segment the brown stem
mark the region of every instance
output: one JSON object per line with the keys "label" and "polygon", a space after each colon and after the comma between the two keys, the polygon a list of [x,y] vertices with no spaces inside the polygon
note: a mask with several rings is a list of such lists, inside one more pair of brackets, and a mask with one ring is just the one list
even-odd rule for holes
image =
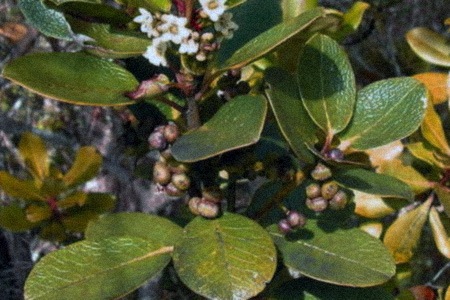
{"label": "brown stem", "polygon": [[198,104],[195,98],[196,97],[187,97],[187,109],[185,112],[185,117],[187,124],[189,130],[195,129],[199,127],[200,127],[201,123],[200,118],[198,106]]}

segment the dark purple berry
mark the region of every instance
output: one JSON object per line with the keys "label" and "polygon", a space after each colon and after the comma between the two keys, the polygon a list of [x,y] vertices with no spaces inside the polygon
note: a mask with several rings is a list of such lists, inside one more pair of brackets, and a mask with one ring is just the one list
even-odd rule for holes
{"label": "dark purple berry", "polygon": [[299,228],[303,227],[306,223],[306,217],[302,214],[297,211],[289,211],[286,219],[291,227],[294,228]]}
{"label": "dark purple berry", "polygon": [[317,197],[312,199],[308,198],[307,198],[306,202],[306,206],[310,209],[316,212],[320,212],[324,211],[327,207],[329,202],[322,197]]}
{"label": "dark purple berry", "polygon": [[279,221],[278,226],[279,230],[283,233],[286,234],[293,230],[287,219],[283,219]]}

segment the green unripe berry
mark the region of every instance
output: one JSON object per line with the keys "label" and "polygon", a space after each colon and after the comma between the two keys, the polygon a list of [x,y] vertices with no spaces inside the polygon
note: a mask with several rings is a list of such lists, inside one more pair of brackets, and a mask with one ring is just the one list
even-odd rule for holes
{"label": "green unripe berry", "polygon": [[333,197],[329,202],[329,205],[332,210],[339,210],[345,208],[348,202],[348,196],[343,190],[339,190]]}
{"label": "green unripe berry", "polygon": [[323,184],[321,188],[321,194],[324,199],[329,200],[338,192],[339,188],[338,184],[334,181],[330,181]]}
{"label": "green unripe berry", "polygon": [[306,206],[310,209],[316,212],[320,212],[324,211],[327,207],[329,202],[322,197],[317,197],[312,199],[308,198],[306,200]]}
{"label": "green unripe berry", "polygon": [[182,191],[183,191],[187,190],[190,186],[190,180],[188,176],[184,173],[181,173],[177,174],[173,174],[171,178],[171,183],[178,189]]}
{"label": "green unripe berry", "polygon": [[171,175],[169,167],[165,164],[165,163],[157,161],[159,162],[156,162],[153,168],[153,181],[162,185],[167,185],[171,180]]}
{"label": "green unripe berry", "polygon": [[215,203],[201,199],[202,200],[198,203],[197,207],[199,214],[200,215],[206,218],[214,218],[218,216],[220,209],[219,205],[216,203]]}
{"label": "green unripe berry", "polygon": [[316,183],[312,183],[306,187],[306,194],[308,198],[315,198],[321,196],[321,189],[320,185]]}
{"label": "green unripe berry", "polygon": [[326,166],[321,163],[318,163],[311,173],[311,177],[316,180],[321,181],[323,181],[329,179],[332,175],[331,170]]}

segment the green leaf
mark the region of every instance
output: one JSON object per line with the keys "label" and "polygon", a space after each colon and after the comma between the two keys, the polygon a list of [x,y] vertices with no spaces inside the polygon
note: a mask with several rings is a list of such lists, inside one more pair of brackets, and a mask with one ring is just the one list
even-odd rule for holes
{"label": "green leaf", "polygon": [[411,30],[406,34],[406,39],[408,43],[414,52],[421,58],[429,63],[445,67],[450,67],[450,47],[448,41],[445,37],[429,29],[423,27],[419,27]]}
{"label": "green leaf", "polygon": [[72,244],[63,249],[48,254],[39,261],[32,270],[25,284],[25,299],[31,300],[40,299],[107,299],[118,298],[130,292],[160,271],[169,263],[172,247],[162,247],[156,243],[134,237],[114,237],[96,241],[87,240]]}
{"label": "green leaf", "polygon": [[137,81],[131,73],[114,63],[81,53],[34,53],[17,59],[8,64],[3,70],[2,76],[33,91],[46,97],[54,98],[61,101],[82,105],[96,105],[100,106],[115,105],[127,105],[135,102],[123,95],[127,92],[133,91],[138,85]]}
{"label": "green leaf", "polygon": [[15,177],[4,171],[0,171],[0,188],[7,194],[12,197],[26,200],[41,201],[45,201],[45,197],[43,196],[33,180],[22,180]]}
{"label": "green leaf", "polygon": [[298,67],[298,83],[301,97],[304,105],[309,114],[314,121],[327,135],[331,136],[343,130],[350,121],[354,109],[356,94],[356,85],[354,75],[349,61],[343,49],[333,39],[321,34],[316,34],[306,44],[300,56]]}
{"label": "green leaf", "polygon": [[385,197],[402,198],[412,200],[414,195],[410,187],[405,183],[393,177],[386,175],[377,173],[363,169],[357,168],[353,169],[344,169],[333,172],[333,178],[341,185],[345,187],[366,193]]}
{"label": "green leaf", "polygon": [[163,12],[169,12],[172,4],[171,0],[115,0],[119,3],[127,6],[133,8],[143,8],[147,9],[152,12],[158,12],[156,11]]}
{"label": "green leaf", "polygon": [[320,228],[315,220],[310,219],[304,229],[298,230],[287,236],[280,233],[277,225],[271,225],[268,229],[283,257],[284,264],[293,272],[297,272],[320,281],[346,286],[365,287],[380,284],[390,279],[395,273],[395,265],[388,251],[379,240],[356,228],[345,230],[338,229],[330,231]]}
{"label": "green leaf", "polygon": [[365,11],[370,8],[370,4],[360,1],[356,1],[348,10],[348,11],[343,14],[342,19],[339,30],[335,32],[332,32],[331,36],[338,41],[340,41],[350,34],[355,32],[358,28],[363,20],[364,15]]}
{"label": "green leaf", "polygon": [[198,129],[188,132],[180,137],[174,144],[171,149],[173,155],[176,160],[184,162],[194,162],[215,156],[225,152],[244,147],[255,143],[258,141],[263,128],[265,117],[267,110],[267,103],[263,96],[238,96],[223,106],[211,119]]}
{"label": "green leaf", "polygon": [[255,222],[242,216],[235,214],[226,213],[218,219],[210,220],[198,217],[185,227],[183,237],[176,246],[173,254],[174,266],[181,280],[193,291],[205,297],[215,299],[248,299],[257,294],[265,288],[265,284],[271,280],[276,267],[276,250],[267,232]]}
{"label": "green leaf", "polygon": [[439,251],[448,259],[450,259],[450,240],[438,213],[435,207],[431,207],[429,216],[429,220],[433,235],[434,240]]}
{"label": "green leaf", "polygon": [[230,9],[234,7],[242,4],[246,2],[248,0],[227,0],[225,4],[226,4],[227,9]]}
{"label": "green leaf", "polygon": [[[57,8],[63,12],[67,16],[72,16],[76,18],[81,18],[84,20],[89,20],[93,22],[105,23],[113,25],[117,25],[122,28],[126,27],[126,24],[132,21],[133,18],[123,9],[117,9],[110,5],[101,3],[97,3],[81,1],[71,1],[60,4]],[[68,19],[69,23],[72,19]]]}
{"label": "green leaf", "polygon": [[39,136],[35,135],[30,132],[27,132],[23,134],[19,143],[19,150],[22,157],[26,165],[34,178],[40,180],[38,181],[43,181],[45,177],[49,177],[49,159],[46,147],[43,141]]}
{"label": "green leaf", "polygon": [[64,3],[71,2],[76,2],[93,3],[99,3],[102,1],[100,0],[49,0],[53,3],[57,5],[60,5]]}
{"label": "green leaf", "polygon": [[92,240],[101,239],[106,236],[124,236],[137,237],[148,240],[157,241],[164,246],[171,246],[178,242],[181,238],[182,230],[179,226],[164,218],[158,216],[135,212],[131,213],[117,213],[103,216],[99,219],[89,224],[85,233],[85,239]]}
{"label": "green leaf", "polygon": [[283,20],[286,20],[291,19],[296,17],[302,13],[310,9],[317,7],[319,1],[315,0],[282,0],[280,4],[282,10],[283,16]]}
{"label": "green leaf", "polygon": [[86,182],[91,179],[97,175],[102,164],[102,159],[101,155],[97,152],[96,148],[88,146],[80,148],[77,153],[73,164],[69,171],[64,175],[62,179],[66,186],[71,187],[79,185]]}
{"label": "green leaf", "polygon": [[0,226],[14,232],[26,231],[36,226],[36,224],[28,221],[25,212],[23,208],[17,205],[12,204],[7,206],[0,206]]}
{"label": "green leaf", "polygon": [[265,91],[281,131],[296,155],[302,160],[308,163],[313,163],[315,158],[304,144],[314,145],[318,140],[316,134],[317,128],[310,118],[302,103],[297,88],[296,80],[288,73],[280,69],[270,69],[266,71],[265,77],[268,87]]}
{"label": "green leaf", "polygon": [[440,185],[436,185],[434,190],[436,193],[438,197],[439,201],[442,205],[447,216],[450,217],[450,188]]}
{"label": "green leaf", "polygon": [[394,222],[387,230],[384,237],[384,243],[393,255],[396,263],[404,263],[409,261],[413,255],[414,248],[415,248],[419,241],[423,227],[428,217],[428,213],[432,200],[431,198],[418,207],[398,217]]}
{"label": "green leaf", "polygon": [[63,14],[55,10],[47,8],[40,0],[19,0],[19,7],[22,12],[29,23],[34,27],[44,34],[48,36],[69,41],[73,40],[73,34]]}
{"label": "green leaf", "polygon": [[431,166],[435,166],[441,169],[443,169],[446,167],[444,162],[438,159],[435,155],[435,150],[430,144],[425,141],[421,142],[418,142],[409,144],[406,146],[407,148],[414,157],[423,161],[431,165]]}
{"label": "green leaf", "polygon": [[261,57],[296,34],[308,27],[313,21],[323,15],[323,8],[315,8],[304,13],[293,19],[287,21],[275,26],[259,35],[247,43],[233,54],[230,58],[225,61],[223,65],[218,66],[218,72],[219,72],[234,68],[240,68]]}
{"label": "green leaf", "polygon": [[363,150],[384,145],[407,136],[416,130],[419,126],[424,116],[427,103],[426,93],[426,89],[418,80],[407,77],[402,78],[395,78],[379,81],[371,84],[362,89],[358,94],[356,103],[356,107],[353,118],[345,131],[340,134],[342,146],[350,146],[356,149]]}

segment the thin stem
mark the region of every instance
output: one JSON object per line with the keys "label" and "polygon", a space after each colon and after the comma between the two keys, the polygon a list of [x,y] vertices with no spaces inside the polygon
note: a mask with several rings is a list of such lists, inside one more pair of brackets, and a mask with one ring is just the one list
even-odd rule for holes
{"label": "thin stem", "polygon": [[194,129],[195,129],[201,126],[200,116],[199,113],[198,104],[195,98],[196,97],[187,97],[187,109],[184,113],[187,124],[189,130]]}
{"label": "thin stem", "polygon": [[181,113],[183,113],[184,109],[184,107],[162,96],[156,96],[158,97],[154,97],[153,99],[165,104],[173,108]]}

